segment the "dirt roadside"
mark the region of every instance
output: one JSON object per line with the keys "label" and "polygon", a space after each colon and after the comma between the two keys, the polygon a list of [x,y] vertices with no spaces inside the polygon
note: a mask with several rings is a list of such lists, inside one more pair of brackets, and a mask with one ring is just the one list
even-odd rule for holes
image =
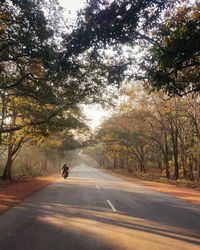
{"label": "dirt roadside", "polygon": [[121,178],[128,181],[143,185],[148,187],[154,190],[165,193],[169,194],[176,197],[177,198],[187,201],[200,207],[200,191],[197,191],[190,188],[177,187],[177,186],[171,184],[167,184],[150,181],[142,180],[133,177],[129,177],[119,173],[116,173],[111,170],[106,169],[102,168],[98,168],[99,170]]}
{"label": "dirt roadside", "polygon": [[9,183],[0,183],[0,213],[2,213],[9,209],[11,207],[12,207],[21,202],[35,192],[36,192],[50,184],[56,182],[60,178],[56,175],[52,175],[50,176],[31,178],[26,178],[16,183],[17,182]]}

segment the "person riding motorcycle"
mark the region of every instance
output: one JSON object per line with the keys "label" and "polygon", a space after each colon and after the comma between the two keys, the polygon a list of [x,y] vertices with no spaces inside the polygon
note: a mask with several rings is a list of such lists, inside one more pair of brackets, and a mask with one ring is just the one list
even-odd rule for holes
{"label": "person riding motorcycle", "polygon": [[69,168],[65,162],[62,167],[62,171],[61,169],[62,173],[62,175],[64,178],[68,177],[69,172]]}

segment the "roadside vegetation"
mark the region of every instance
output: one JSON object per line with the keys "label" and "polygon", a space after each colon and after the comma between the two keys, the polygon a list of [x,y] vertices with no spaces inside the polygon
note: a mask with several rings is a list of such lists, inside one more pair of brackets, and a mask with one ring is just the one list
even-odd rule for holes
{"label": "roadside vegetation", "polygon": [[126,93],[125,102],[121,103],[113,116],[106,120],[96,132],[96,145],[85,150],[85,153],[87,153],[96,159],[99,165],[112,170],[144,179],[156,181],[173,183],[174,182],[192,187],[194,181],[199,187],[200,175],[200,147],[199,143],[200,111],[200,100],[198,95],[188,95],[184,97],[173,97],[169,99],[166,95],[159,93],[155,93],[149,94],[143,90],[131,89]]}

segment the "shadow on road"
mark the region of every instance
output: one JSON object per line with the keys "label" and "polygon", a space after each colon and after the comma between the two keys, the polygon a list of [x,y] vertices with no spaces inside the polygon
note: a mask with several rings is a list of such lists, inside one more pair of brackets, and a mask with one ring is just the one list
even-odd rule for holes
{"label": "shadow on road", "polygon": [[[151,192],[137,186],[132,190],[125,184],[118,187],[116,195],[116,186],[113,190],[113,183],[106,182],[104,193],[107,194],[109,189],[109,197],[115,197],[114,204],[118,204],[117,213],[112,213],[108,206],[101,200],[98,201],[98,195],[97,191],[94,187],[94,182],[86,178],[80,183],[78,178],[75,178],[70,182],[57,183],[55,191],[54,186],[50,187],[52,195],[51,200],[43,198],[44,203],[26,203],[18,208],[24,209],[32,207],[36,209],[40,208],[36,216],[37,222],[41,224],[41,228],[47,225],[61,231],[68,239],[71,234],[79,235],[82,239],[90,237],[90,242],[97,239],[109,245],[99,249],[138,249],[149,249],[149,244],[156,244],[157,249],[198,249],[200,245],[200,222],[199,212],[189,210],[187,207],[176,207],[172,206],[177,203],[176,199],[171,198],[168,203],[163,204],[163,200],[159,193],[154,193],[154,196],[151,196]],[[74,194],[74,190],[77,185],[77,181],[82,190]],[[84,199],[82,198],[90,193],[90,197],[84,197],[85,204],[78,205]],[[120,247],[117,239],[119,239],[124,242]],[[117,202],[118,196],[121,201],[121,207]],[[57,194],[60,192],[62,199],[53,194]],[[126,207],[128,198],[130,207]],[[69,196],[70,192],[77,197]],[[189,216],[184,216],[186,211]],[[66,195],[66,199],[63,199],[63,195]],[[93,198],[96,193],[96,199]],[[146,207],[145,211],[142,207]],[[133,248],[133,245],[138,247]],[[114,248],[109,248],[110,245]]]}

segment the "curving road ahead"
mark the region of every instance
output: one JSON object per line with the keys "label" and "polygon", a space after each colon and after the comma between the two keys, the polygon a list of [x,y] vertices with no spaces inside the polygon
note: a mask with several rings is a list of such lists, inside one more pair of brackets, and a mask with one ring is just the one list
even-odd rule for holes
{"label": "curving road ahead", "polygon": [[153,191],[147,187],[141,186],[101,172],[99,170],[82,165],[73,169],[69,178],[65,181],[59,178],[58,182],[49,186],[41,191],[36,193],[19,205],[11,209],[0,216],[0,250],[111,250],[191,250],[200,249],[200,209],[186,202],[177,199],[169,195]]}

